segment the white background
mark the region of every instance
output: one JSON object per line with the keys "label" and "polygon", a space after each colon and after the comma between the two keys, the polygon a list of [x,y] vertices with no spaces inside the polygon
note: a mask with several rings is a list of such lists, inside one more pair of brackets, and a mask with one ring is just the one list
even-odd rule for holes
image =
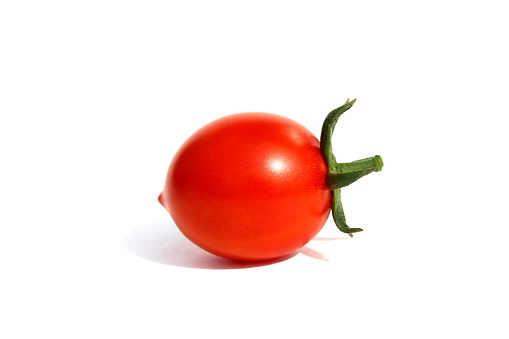
{"label": "white background", "polygon": [[[0,261],[1,338],[343,338],[509,338],[507,174],[509,60],[505,1],[114,1],[96,1],[2,1],[0,5]],[[320,235],[290,259],[257,265],[233,263],[205,253],[184,239],[157,200],[170,160],[181,143],[203,124],[227,114],[249,111],[274,112],[296,120],[318,135],[324,116],[348,98],[358,98],[354,107],[340,119],[333,142],[338,161],[350,161],[381,153],[386,167],[342,191],[348,224],[366,230],[349,240],[329,221]]]}

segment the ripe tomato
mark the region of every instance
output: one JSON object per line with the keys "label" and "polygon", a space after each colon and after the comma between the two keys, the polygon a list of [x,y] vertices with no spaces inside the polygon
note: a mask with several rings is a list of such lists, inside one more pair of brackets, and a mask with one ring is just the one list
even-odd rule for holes
{"label": "ripe tomato", "polygon": [[265,260],[279,257],[298,250],[314,237],[324,225],[332,208],[332,214],[338,229],[350,235],[363,229],[351,228],[347,225],[341,202],[341,188],[349,185],[371,172],[381,170],[383,162],[379,155],[347,163],[337,163],[332,151],[332,135],[338,118],[354,104],[355,100],[348,100],[345,104],[329,113],[323,124],[320,142],[310,131],[296,122],[281,116],[265,113],[241,113],[224,117],[206,125],[192,135],[180,148],[170,164],[164,189],[159,198],[160,203],[168,210],[179,229],[193,242],[207,251],[223,257],[239,260]]}
{"label": "ripe tomato", "polygon": [[240,113],[221,118],[205,126],[193,134],[181,147],[171,162],[164,189],[159,198],[160,203],[168,210],[177,226],[188,239],[209,252],[224,257],[240,260],[263,260],[283,256],[301,248],[321,230],[329,215],[331,208],[331,192],[325,181],[328,169],[320,150],[320,142],[310,131],[293,120],[273,114],[263,113]]}

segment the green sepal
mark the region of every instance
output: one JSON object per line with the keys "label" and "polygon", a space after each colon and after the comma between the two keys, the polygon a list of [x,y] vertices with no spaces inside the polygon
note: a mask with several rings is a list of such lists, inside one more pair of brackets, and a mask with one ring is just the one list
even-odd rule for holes
{"label": "green sepal", "polygon": [[341,200],[341,188],[349,185],[370,173],[381,171],[383,164],[382,158],[378,155],[368,158],[362,159],[348,163],[337,163],[332,150],[332,137],[337,121],[341,115],[352,107],[356,100],[348,100],[343,105],[335,109],[328,114],[324,122],[322,127],[320,145],[322,154],[328,167],[328,174],[326,180],[327,185],[332,191],[332,213],[334,221],[339,230],[352,236],[353,233],[362,231],[362,228],[352,228],[347,225],[345,216]]}

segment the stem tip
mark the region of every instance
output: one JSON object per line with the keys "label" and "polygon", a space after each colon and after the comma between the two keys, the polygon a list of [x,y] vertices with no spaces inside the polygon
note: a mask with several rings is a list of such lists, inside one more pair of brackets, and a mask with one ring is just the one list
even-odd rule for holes
{"label": "stem tip", "polygon": [[384,164],[382,157],[379,155],[375,155],[374,159],[375,165],[375,172],[377,172],[381,171]]}

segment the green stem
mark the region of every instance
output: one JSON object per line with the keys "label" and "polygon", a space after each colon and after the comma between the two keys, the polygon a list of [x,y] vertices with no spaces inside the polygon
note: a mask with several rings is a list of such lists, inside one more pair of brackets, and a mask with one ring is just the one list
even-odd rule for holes
{"label": "green stem", "polygon": [[367,170],[369,169],[377,172],[381,171],[384,164],[382,159],[380,155],[376,155],[373,157],[362,159],[347,163],[338,163],[337,166],[339,173],[346,173],[353,172],[361,170]]}
{"label": "green stem", "polygon": [[381,170],[383,166],[383,162],[382,158],[378,154],[376,156],[347,163],[339,163],[335,165],[339,173],[329,173],[327,177],[327,184],[329,188],[334,189],[345,187],[351,184],[361,178],[373,172],[373,171],[377,172]]}
{"label": "green stem", "polygon": [[335,223],[339,230],[352,236],[352,234],[363,230],[360,228],[350,228],[347,224],[341,200],[341,188],[349,185],[368,174],[374,172],[382,171],[383,163],[382,158],[378,155],[368,158],[362,159],[348,163],[337,163],[332,150],[332,137],[336,123],[341,115],[353,106],[355,99],[351,101],[347,100],[345,104],[335,109],[328,114],[322,127],[320,144],[322,153],[328,166],[328,174],[326,180],[327,185],[332,191],[332,212]]}

